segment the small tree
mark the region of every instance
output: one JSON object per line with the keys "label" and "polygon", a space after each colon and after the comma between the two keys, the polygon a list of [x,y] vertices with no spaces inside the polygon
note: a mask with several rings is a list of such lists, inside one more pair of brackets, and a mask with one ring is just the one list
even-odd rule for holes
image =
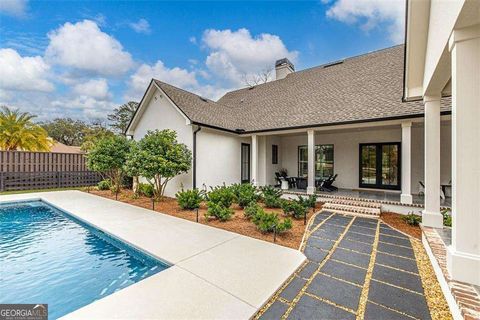
{"label": "small tree", "polygon": [[126,163],[127,171],[134,172],[147,179],[150,184],[154,186],[155,199],[160,199],[163,197],[167,184],[171,179],[180,174],[187,172],[191,166],[192,155],[190,150],[184,144],[177,142],[177,135],[175,131],[167,129],[163,130],[148,131],[146,135],[140,140],[129,155]]}
{"label": "small tree", "polygon": [[130,142],[125,137],[119,136],[111,136],[113,137],[108,137],[98,140],[87,155],[87,165],[89,169],[99,172],[110,180],[112,184],[112,190],[118,192],[120,189],[124,172],[124,166],[130,150]]}

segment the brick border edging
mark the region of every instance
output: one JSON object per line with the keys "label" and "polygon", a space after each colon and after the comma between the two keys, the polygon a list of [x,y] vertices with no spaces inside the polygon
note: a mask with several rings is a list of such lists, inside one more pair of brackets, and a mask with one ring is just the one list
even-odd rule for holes
{"label": "brick border edging", "polygon": [[466,283],[453,280],[448,273],[446,259],[446,248],[445,244],[434,228],[421,226],[422,230],[422,239],[424,239],[424,245],[430,249],[435,259],[436,260],[431,262],[438,264],[445,282],[455,302],[459,312],[464,319],[469,320],[480,320],[480,296],[472,285]]}

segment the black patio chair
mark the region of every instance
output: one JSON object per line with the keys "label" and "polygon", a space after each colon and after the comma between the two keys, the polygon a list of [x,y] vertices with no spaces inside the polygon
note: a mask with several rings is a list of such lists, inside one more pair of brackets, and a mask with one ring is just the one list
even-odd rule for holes
{"label": "black patio chair", "polygon": [[277,183],[275,186],[275,187],[279,187],[281,186],[281,182],[283,178],[280,174],[279,172],[275,172],[275,178],[277,179],[275,179]]}
{"label": "black patio chair", "polygon": [[338,175],[339,174],[334,174],[336,175],[331,176],[322,183],[320,187],[323,191],[327,191],[331,192],[339,190],[338,189],[337,187],[333,186],[333,184],[335,181]]}

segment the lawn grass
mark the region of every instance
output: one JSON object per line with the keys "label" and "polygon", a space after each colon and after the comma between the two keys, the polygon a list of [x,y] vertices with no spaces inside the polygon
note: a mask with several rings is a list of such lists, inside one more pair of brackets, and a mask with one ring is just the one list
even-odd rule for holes
{"label": "lawn grass", "polygon": [[42,189],[22,190],[7,191],[1,192],[0,191],[0,195],[5,195],[20,194],[29,193],[48,192],[55,191],[74,190],[82,190],[85,188],[83,187],[78,187],[74,188],[72,187],[69,187],[65,188],[60,188]]}

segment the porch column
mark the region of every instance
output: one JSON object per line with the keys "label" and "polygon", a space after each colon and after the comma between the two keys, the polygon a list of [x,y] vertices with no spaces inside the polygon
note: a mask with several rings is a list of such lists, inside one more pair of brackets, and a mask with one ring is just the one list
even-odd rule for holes
{"label": "porch column", "polygon": [[440,95],[436,96],[424,96],[425,114],[425,162],[424,166],[425,182],[425,209],[422,216],[422,225],[430,227],[443,228],[443,218],[440,212]]}
{"label": "porch column", "polygon": [[447,263],[448,269],[453,279],[474,284],[480,286],[480,159],[480,37],[480,24],[475,26],[454,31],[449,42],[451,54],[452,76],[452,211],[453,215],[452,228],[452,242],[447,251]]}
{"label": "porch column", "polygon": [[258,139],[257,135],[252,135],[251,150],[252,148],[251,155],[251,180],[254,185],[258,185]]}
{"label": "porch column", "polygon": [[307,194],[314,194],[315,192],[315,141],[314,130],[309,130],[307,131],[308,137],[308,179]]}
{"label": "porch column", "polygon": [[411,130],[412,122],[405,122],[401,124],[402,128],[402,137],[401,160],[401,182],[402,186],[401,203],[408,204],[412,204],[413,201],[411,193]]}

